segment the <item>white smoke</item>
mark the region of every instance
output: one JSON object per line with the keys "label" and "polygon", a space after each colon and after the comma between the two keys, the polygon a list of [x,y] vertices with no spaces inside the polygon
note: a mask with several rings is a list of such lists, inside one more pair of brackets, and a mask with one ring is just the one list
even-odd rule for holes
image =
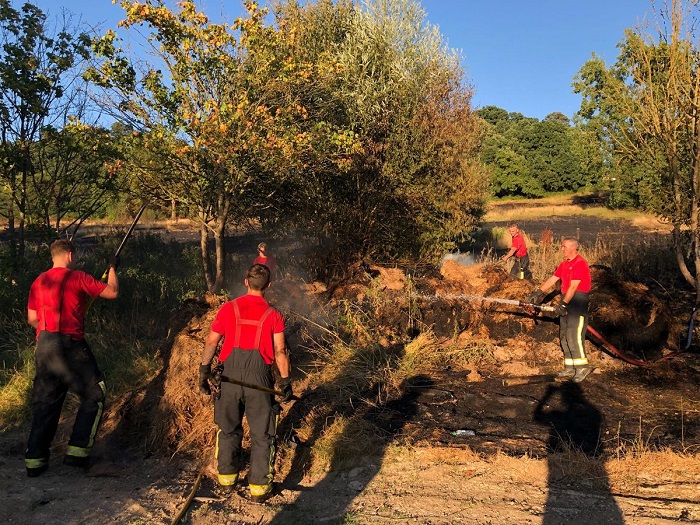
{"label": "white smoke", "polygon": [[476,261],[474,256],[471,252],[463,253],[458,252],[454,253],[449,253],[444,256],[440,264],[440,268],[444,265],[445,261],[450,260],[455,262],[463,266],[469,266],[474,265]]}

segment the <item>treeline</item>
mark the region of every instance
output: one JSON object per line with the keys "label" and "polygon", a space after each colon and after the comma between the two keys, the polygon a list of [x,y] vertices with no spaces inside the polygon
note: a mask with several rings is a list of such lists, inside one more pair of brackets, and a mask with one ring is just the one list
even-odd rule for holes
{"label": "treeline", "polygon": [[581,188],[597,189],[601,181],[600,166],[591,163],[587,151],[588,134],[579,127],[572,127],[569,118],[561,113],[553,113],[541,120],[526,117],[519,113],[509,113],[504,109],[493,106],[486,106],[477,112],[489,125],[484,141],[482,159],[492,172],[492,193],[498,197],[542,197],[549,193],[575,191]]}

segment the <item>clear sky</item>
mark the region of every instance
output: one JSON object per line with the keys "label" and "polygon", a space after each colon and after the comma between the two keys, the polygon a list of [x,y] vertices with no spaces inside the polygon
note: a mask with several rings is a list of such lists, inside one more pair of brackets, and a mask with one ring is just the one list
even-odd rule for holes
{"label": "clear sky", "polygon": [[[421,0],[429,22],[439,27],[450,47],[459,50],[468,81],[476,88],[474,101],[476,108],[491,105],[540,119],[553,112],[559,111],[570,117],[580,108],[580,97],[572,92],[571,83],[578,70],[596,52],[609,66],[617,57],[616,45],[623,39],[624,29],[637,26],[651,10],[651,0]],[[59,14],[62,7],[79,16],[88,24],[114,28],[124,11],[109,0],[28,0],[52,15]],[[241,13],[241,0],[204,0],[199,2],[206,13],[215,18],[223,14],[231,20]],[[13,5],[20,6],[20,0],[13,0]]]}

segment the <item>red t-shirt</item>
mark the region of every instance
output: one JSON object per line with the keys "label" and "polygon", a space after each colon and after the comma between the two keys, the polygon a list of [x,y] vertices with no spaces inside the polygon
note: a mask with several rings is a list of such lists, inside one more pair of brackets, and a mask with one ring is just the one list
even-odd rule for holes
{"label": "red t-shirt", "polygon": [[[212,325],[211,330],[224,336],[223,345],[218,360],[223,361],[228,358],[234,348],[236,325],[236,317],[232,301],[236,301],[242,319],[259,321],[270,307],[267,301],[261,296],[247,294],[224,304],[218,312]],[[284,318],[278,310],[274,309],[263,322],[259,351],[265,362],[271,365],[274,361],[274,347],[273,334],[281,333],[285,331]],[[257,333],[257,327],[249,325],[240,325],[240,336],[239,347],[244,350],[255,350],[255,341]]]}
{"label": "red t-shirt", "polygon": [[[40,331],[45,330],[70,335],[76,339],[84,339],[84,323],[85,307],[88,296],[95,298],[103,292],[107,285],[82,271],[74,270],[66,277],[68,268],[53,268],[39,275],[31,286],[28,301],[28,310],[36,310],[39,323],[37,327],[37,338]],[[63,296],[60,308],[60,320],[59,316],[59,304],[62,285],[63,287]]]}
{"label": "red t-shirt", "polygon": [[581,281],[576,291],[585,292],[589,292],[591,287],[591,281],[590,270],[587,262],[579,253],[572,261],[564,260],[559,266],[553,274],[561,279],[561,291],[564,295],[568,291],[572,280],[579,280]]}
{"label": "red t-shirt", "polygon": [[276,267],[276,259],[272,256],[258,256],[253,262],[253,264],[261,264],[267,266],[270,271],[270,278],[272,279],[273,274]]}
{"label": "red t-shirt", "polygon": [[511,248],[516,248],[516,252],[513,254],[517,257],[524,257],[527,253],[527,249],[526,244],[522,235],[519,233],[512,237],[512,241]]}

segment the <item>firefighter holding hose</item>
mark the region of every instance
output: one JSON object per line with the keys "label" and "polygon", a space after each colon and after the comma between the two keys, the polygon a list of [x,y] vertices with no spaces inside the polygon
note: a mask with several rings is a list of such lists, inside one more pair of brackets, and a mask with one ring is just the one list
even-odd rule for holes
{"label": "firefighter holding hose", "polygon": [[211,394],[209,381],[216,381],[210,367],[219,343],[224,338],[218,361],[224,364],[219,396],[214,400],[214,419],[218,427],[216,448],[217,452],[218,481],[221,486],[233,486],[238,481],[243,433],[242,419],[245,412],[250,432],[251,446],[248,480],[251,501],[262,502],[271,496],[276,445],[275,438],[279,409],[271,391],[274,382],[272,366],[276,365],[281,377],[279,385],[283,403],[292,399],[289,356],[284,335],[285,324],[282,314],[267,303],[263,296],[270,283],[270,269],[263,264],[254,264],[248,269],[245,281],[247,293],[223,305],[217,313],[205,342],[199,369],[199,386],[202,393]]}
{"label": "firefighter holding hose", "polygon": [[590,268],[586,260],[578,252],[579,244],[576,238],[567,237],[562,240],[562,251],[564,260],[550,277],[528,296],[527,302],[537,305],[541,304],[546,294],[557,282],[561,280],[561,301],[554,312],[559,316],[560,324],[560,343],[564,356],[564,369],[556,376],[561,379],[569,379],[578,383],[583,381],[592,371],[585,353],[584,344],[588,323],[588,316],[589,294],[591,286]]}
{"label": "firefighter holding hose", "polygon": [[32,395],[32,423],[25,455],[25,464],[29,478],[38,476],[48,468],[51,443],[56,433],[62,406],[69,388],[79,395],[80,403],[64,460],[67,465],[84,468],[89,467],[90,453],[101,418],[105,396],[104,377],[84,336],[84,319],[88,298],[116,299],[120,291],[116,271],[119,264],[119,255],[111,256],[105,284],[82,271],[73,269],[75,258],[73,244],[67,240],[55,240],[50,247],[53,267],[39,275],[30,288],[27,310],[27,322],[36,329],[35,374]]}

